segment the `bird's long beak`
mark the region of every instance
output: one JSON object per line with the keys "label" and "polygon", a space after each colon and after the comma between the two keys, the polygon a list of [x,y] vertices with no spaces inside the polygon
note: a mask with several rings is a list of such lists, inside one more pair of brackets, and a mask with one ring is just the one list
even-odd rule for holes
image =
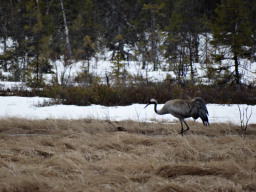
{"label": "bird's long beak", "polygon": [[144,109],[149,105],[151,104],[149,102],[144,108]]}

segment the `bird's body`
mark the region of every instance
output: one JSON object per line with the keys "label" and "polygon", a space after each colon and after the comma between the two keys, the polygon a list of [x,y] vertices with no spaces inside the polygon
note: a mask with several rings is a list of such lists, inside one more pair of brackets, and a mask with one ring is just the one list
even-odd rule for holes
{"label": "bird's body", "polygon": [[[178,99],[170,100],[166,102],[162,108],[163,109],[157,110],[157,102],[155,99],[151,99],[149,103],[147,104],[145,108],[150,104],[154,104],[154,109],[157,114],[162,115],[166,114],[170,114],[179,119],[181,123],[181,132],[182,136],[184,132],[188,130],[189,130],[189,126],[187,124],[184,119],[191,117],[195,118],[193,119],[201,118],[205,126],[209,125],[208,118],[208,110],[207,110],[205,101],[201,98],[200,97],[196,97],[191,100],[192,101]],[[185,131],[183,128],[183,121],[187,127]]]}

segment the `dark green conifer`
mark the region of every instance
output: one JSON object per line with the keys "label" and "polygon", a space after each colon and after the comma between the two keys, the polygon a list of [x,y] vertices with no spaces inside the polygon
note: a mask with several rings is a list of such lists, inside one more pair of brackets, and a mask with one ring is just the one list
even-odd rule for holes
{"label": "dark green conifer", "polygon": [[236,84],[240,84],[241,75],[239,72],[239,65],[240,67],[239,59],[244,58],[250,58],[251,48],[253,40],[252,27],[249,21],[247,8],[246,7],[244,1],[240,0],[223,0],[221,4],[216,8],[216,16],[212,25],[211,26],[213,37],[212,44],[216,46],[226,46],[230,47],[230,51],[232,54],[231,58],[227,53],[220,53],[222,54],[221,58],[217,53],[214,58],[219,61],[226,59],[233,59],[235,68],[234,72],[235,74],[234,79]]}

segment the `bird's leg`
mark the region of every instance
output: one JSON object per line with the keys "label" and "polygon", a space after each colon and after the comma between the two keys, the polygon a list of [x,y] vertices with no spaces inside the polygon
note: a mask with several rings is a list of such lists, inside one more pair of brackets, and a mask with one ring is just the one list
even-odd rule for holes
{"label": "bird's leg", "polygon": [[181,120],[180,119],[181,126],[181,130],[179,134],[181,134],[183,136],[184,131],[183,126],[183,124]]}
{"label": "bird's leg", "polygon": [[189,130],[190,129],[188,125],[185,121],[184,119],[184,122],[187,127],[187,129],[183,131],[183,133]]}

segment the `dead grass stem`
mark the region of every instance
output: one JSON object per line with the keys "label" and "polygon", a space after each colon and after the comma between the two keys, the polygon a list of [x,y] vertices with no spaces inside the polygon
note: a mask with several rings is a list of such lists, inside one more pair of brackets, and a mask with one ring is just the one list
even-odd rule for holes
{"label": "dead grass stem", "polygon": [[256,187],[256,130],[254,125],[248,126],[248,132],[245,136],[240,133],[240,127],[228,124],[214,124],[206,128],[196,122],[189,122],[191,129],[183,138],[179,134],[179,124],[150,123],[139,123],[131,121],[113,122],[89,119],[73,120],[56,120],[52,119],[42,120],[13,119],[0,119],[0,191],[16,192],[21,191],[119,191],[156,191],[160,192],[175,191],[254,191]]}

